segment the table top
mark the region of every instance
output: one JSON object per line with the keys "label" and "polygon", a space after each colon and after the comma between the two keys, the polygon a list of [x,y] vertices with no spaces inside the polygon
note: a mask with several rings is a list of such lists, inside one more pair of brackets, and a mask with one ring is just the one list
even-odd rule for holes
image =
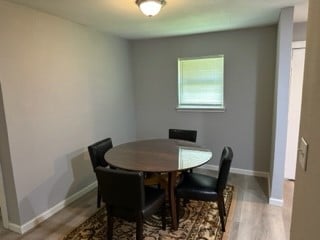
{"label": "table top", "polygon": [[210,160],[212,156],[212,152],[209,150],[201,147],[195,143],[181,140],[169,139],[153,139],[149,140],[143,140],[122,144],[112,148],[105,155],[105,161],[112,166],[123,169],[128,170],[148,172],[170,172],[184,170],[200,166],[204,164]]}

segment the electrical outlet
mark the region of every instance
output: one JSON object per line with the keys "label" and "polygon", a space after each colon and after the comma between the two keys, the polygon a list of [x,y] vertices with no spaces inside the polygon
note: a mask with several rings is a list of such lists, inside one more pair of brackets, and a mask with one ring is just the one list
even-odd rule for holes
{"label": "electrical outlet", "polygon": [[304,138],[302,136],[300,139],[298,151],[298,160],[303,170],[306,171],[307,167],[307,157],[308,149],[308,145]]}

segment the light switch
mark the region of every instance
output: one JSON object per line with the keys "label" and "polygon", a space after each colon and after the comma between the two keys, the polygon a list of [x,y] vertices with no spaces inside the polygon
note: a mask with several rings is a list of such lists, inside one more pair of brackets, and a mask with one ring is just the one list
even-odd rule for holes
{"label": "light switch", "polygon": [[298,151],[298,161],[299,161],[301,166],[304,171],[306,171],[307,163],[308,144],[307,143],[303,137],[300,138],[300,139]]}

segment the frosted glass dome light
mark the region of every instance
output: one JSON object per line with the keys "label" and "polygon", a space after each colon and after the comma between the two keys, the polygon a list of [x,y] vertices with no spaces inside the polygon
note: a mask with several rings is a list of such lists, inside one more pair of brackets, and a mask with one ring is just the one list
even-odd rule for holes
{"label": "frosted glass dome light", "polygon": [[147,16],[151,17],[157,15],[160,11],[162,7],[166,4],[165,0],[137,0],[136,3],[139,7],[142,13]]}

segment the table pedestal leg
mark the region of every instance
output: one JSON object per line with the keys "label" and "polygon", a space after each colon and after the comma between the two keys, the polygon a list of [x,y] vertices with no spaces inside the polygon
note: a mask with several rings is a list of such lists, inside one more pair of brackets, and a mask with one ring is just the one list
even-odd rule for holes
{"label": "table pedestal leg", "polygon": [[172,222],[172,226],[173,230],[177,230],[177,212],[175,198],[175,192],[176,180],[177,172],[169,172],[168,177],[169,177],[168,186],[169,199],[170,205],[171,214]]}

